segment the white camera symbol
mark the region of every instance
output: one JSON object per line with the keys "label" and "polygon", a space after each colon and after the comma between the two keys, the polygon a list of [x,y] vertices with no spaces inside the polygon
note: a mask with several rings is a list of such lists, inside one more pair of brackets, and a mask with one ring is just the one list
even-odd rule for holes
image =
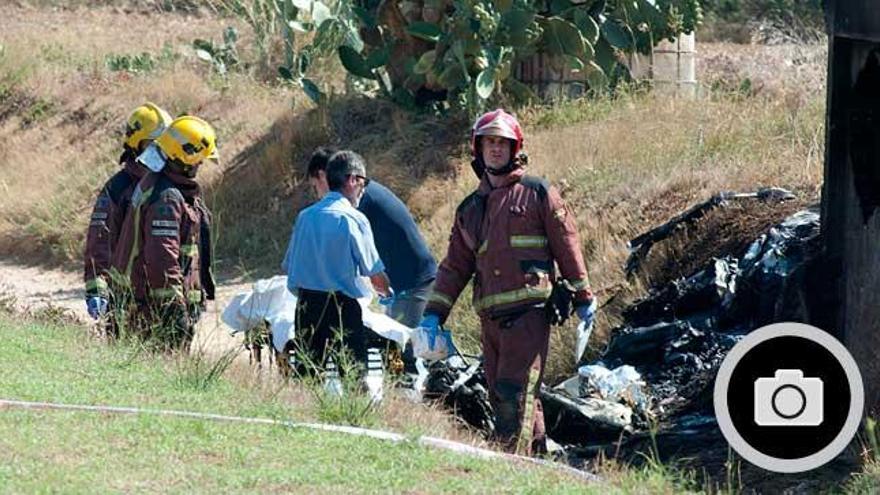
{"label": "white camera symbol", "polygon": [[819,426],[823,421],[823,382],[819,377],[804,378],[802,370],[792,369],[777,369],[773,378],[765,377],[756,379],[754,383],[754,422],[760,426]]}

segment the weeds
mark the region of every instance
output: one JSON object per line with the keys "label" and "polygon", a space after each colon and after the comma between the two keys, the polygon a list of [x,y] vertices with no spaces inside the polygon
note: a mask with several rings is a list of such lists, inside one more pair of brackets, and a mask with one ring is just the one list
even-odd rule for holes
{"label": "weeds", "polygon": [[32,100],[26,109],[22,113],[22,127],[29,127],[47,119],[56,113],[57,106],[52,100],[41,97],[38,96]]}
{"label": "weeds", "polygon": [[104,63],[108,70],[112,72],[128,72],[133,74],[146,73],[154,71],[163,66],[170,65],[180,57],[175,53],[173,47],[170,43],[166,42],[161,51],[157,56],[145,51],[138,54],[120,54],[110,53],[105,55],[104,59]]}
{"label": "weeds", "polygon": [[325,363],[317,362],[305,347],[305,339],[297,338],[294,345],[295,367],[295,375],[300,379],[314,401],[316,417],[324,423],[369,427],[378,423],[377,403],[365,388],[362,378],[364,374],[364,364],[357,361],[351,351],[342,344],[342,329],[336,331],[332,343],[328,343]]}
{"label": "weeds", "polygon": [[191,353],[179,353],[175,361],[176,374],[175,379],[177,386],[182,389],[201,391],[207,391],[216,385],[222,378],[240,352],[240,347],[225,352],[216,357],[208,354],[205,350],[201,349]]}
{"label": "weeds", "polygon": [[149,52],[142,52],[141,54],[135,55],[125,55],[109,54],[105,56],[105,64],[109,70],[114,72],[123,71],[133,73],[139,73],[150,72],[156,68],[157,62]]}
{"label": "weeds", "polygon": [[5,314],[12,314],[16,311],[17,299],[14,294],[2,292],[0,292],[0,313]]}
{"label": "weeds", "polygon": [[616,487],[623,493],[662,493],[669,494],[694,493],[698,488],[696,476],[693,470],[677,467],[672,464],[665,464],[653,461],[651,454],[645,454],[645,462],[638,466],[630,465],[614,459],[607,459],[602,456],[592,462],[593,470],[611,485]]}
{"label": "weeds", "polygon": [[15,97],[16,91],[31,74],[34,68],[33,62],[26,62],[21,60],[13,59],[4,46],[0,46],[0,114],[5,113],[2,108],[7,102]]}
{"label": "weeds", "polygon": [[41,321],[50,322],[56,324],[73,324],[78,322],[78,319],[73,312],[66,308],[47,302],[46,304],[30,310],[29,312],[32,318]]}
{"label": "weeds", "polygon": [[40,46],[40,57],[45,63],[66,67],[70,67],[80,69],[88,65],[89,60],[81,56],[76,56],[63,44],[56,42],[50,42]]}
{"label": "weeds", "polygon": [[239,66],[240,60],[236,46],[238,38],[238,33],[236,29],[230,26],[223,31],[223,44],[216,44],[211,40],[197,39],[193,41],[193,46],[199,59],[204,61],[210,63],[214,71],[221,76],[225,77],[228,71]]}
{"label": "weeds", "polygon": [[742,485],[741,468],[740,462],[735,455],[732,448],[728,447],[728,458],[725,464],[726,484],[723,491],[725,493],[732,494],[741,492]]}
{"label": "weeds", "polygon": [[863,430],[859,436],[861,460],[863,467],[861,472],[853,474],[844,487],[844,493],[861,494],[877,493],[880,488],[880,432],[876,419],[869,416],[864,421]]}

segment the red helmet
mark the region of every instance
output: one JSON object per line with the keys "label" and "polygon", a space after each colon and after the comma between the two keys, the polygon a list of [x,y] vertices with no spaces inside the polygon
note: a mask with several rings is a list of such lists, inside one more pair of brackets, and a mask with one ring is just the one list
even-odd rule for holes
{"label": "red helmet", "polygon": [[515,157],[522,149],[524,140],[522,130],[520,125],[516,118],[511,114],[506,112],[502,109],[497,109],[484,114],[477,119],[474,124],[471,133],[471,150],[474,157],[477,157],[476,140],[477,136],[497,136],[506,138],[515,142],[512,157]]}

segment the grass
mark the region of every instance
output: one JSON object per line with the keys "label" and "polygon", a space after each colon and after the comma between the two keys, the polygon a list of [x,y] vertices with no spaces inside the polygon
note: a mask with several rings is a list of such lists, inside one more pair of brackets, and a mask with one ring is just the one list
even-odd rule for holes
{"label": "grass", "polygon": [[212,387],[202,387],[196,382],[186,379],[186,370],[171,357],[166,362],[134,346],[107,347],[91,340],[78,328],[42,324],[30,322],[22,326],[7,317],[0,317],[0,326],[8,343],[0,352],[1,361],[8,364],[0,381],[0,395],[6,398],[79,404],[136,404],[142,407],[212,411],[229,414],[256,415],[288,415],[280,403],[261,399],[257,393],[238,397],[240,390],[227,381],[216,382]]}
{"label": "grass", "polygon": [[[576,483],[567,476],[550,471],[475,460],[406,444],[393,446],[377,441],[279,427],[213,423],[165,417],[5,410],[0,419],[0,484],[14,492],[61,489],[68,491],[186,491],[295,489],[310,492],[318,490],[367,492],[432,488],[431,479],[444,478],[440,491],[482,492],[507,479],[526,493],[547,485],[553,491],[575,491]],[[0,382],[0,396],[22,400],[187,410],[223,414],[299,420],[308,418],[306,410],[297,411],[277,393],[267,394],[259,388],[245,387],[229,379],[214,380],[206,387],[204,380],[192,380],[192,370],[182,370],[177,362],[184,357],[163,358],[125,346],[105,346],[83,339],[82,329],[34,322],[21,323],[3,315],[0,325],[5,341],[0,357],[5,366]]]}
{"label": "grass", "polygon": [[505,487],[502,491],[524,493],[582,493],[585,488],[574,480],[545,471],[502,466],[406,444],[391,446],[381,441],[310,431],[261,426],[207,423],[192,420],[139,416],[110,417],[82,413],[5,411],[1,422],[0,481],[6,489],[15,492],[36,492],[61,489],[68,492],[122,491],[186,493],[292,491],[298,493],[382,493],[412,490],[434,493],[483,493]]}
{"label": "grass", "polygon": [[[641,493],[679,493],[686,478],[677,470],[655,466],[631,470],[609,461],[598,468],[609,484],[586,485],[563,472],[525,465],[476,459],[421,447],[412,442],[392,444],[371,439],[276,426],[223,423],[163,416],[17,409],[9,407],[0,413],[0,484],[9,492],[65,491],[214,492],[269,491],[371,493],[381,492],[456,493]],[[0,332],[5,336],[0,355],[5,370],[0,376],[0,398],[30,401],[166,409],[310,422],[320,415],[294,386],[258,380],[232,367],[198,354],[192,357],[156,355],[130,344],[107,346],[88,338],[85,328],[18,318],[6,313],[0,315]],[[397,401],[387,393],[377,427],[405,432],[409,438],[437,432],[438,415],[431,409]]]}

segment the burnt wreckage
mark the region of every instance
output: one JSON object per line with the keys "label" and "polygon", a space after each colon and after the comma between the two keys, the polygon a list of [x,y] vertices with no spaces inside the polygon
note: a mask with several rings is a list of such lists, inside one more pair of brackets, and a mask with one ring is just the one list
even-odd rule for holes
{"label": "burnt wreckage", "polygon": [[[712,400],[715,373],[728,351],[749,331],[776,321],[813,321],[819,302],[811,289],[821,249],[819,211],[810,208],[791,215],[746,245],[747,249],[714,259],[694,274],[651,288],[647,296],[623,310],[624,324],[612,330],[610,341],[598,360],[580,368],[577,376],[553,387],[542,387],[541,395],[549,438],[561,445],[572,464],[601,453],[631,458],[653,444],[662,458],[705,457],[707,442],[721,446],[722,463],[728,451],[715,421]],[[441,398],[466,423],[485,432],[491,429],[492,419],[478,357],[469,362],[456,358],[432,365],[424,396]],[[627,271],[636,272],[653,244],[671,236],[680,225],[695,222],[708,211],[738,199],[778,202],[794,198],[789,192],[773,188],[750,194],[724,193],[694,207],[661,226],[633,240]]]}

